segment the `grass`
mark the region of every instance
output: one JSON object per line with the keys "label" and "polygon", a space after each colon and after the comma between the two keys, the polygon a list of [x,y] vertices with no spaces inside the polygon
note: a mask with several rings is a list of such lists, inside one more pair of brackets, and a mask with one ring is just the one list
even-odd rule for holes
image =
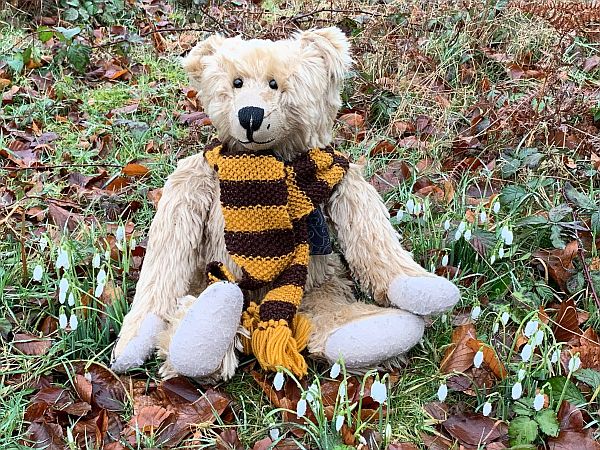
{"label": "grass", "polygon": [[[482,7],[460,8],[449,2],[431,2],[418,8],[411,2],[378,8],[364,4],[364,9],[384,16],[365,16],[378,26],[361,25],[358,14],[323,12],[308,17],[307,25],[337,24],[347,15],[355,49],[355,69],[345,91],[346,109],[359,111],[369,121],[364,141],[338,139],[338,146],[357,158],[366,156],[366,176],[381,172],[391,160],[404,160],[412,170],[409,179],[384,194],[392,210],[404,209],[404,215],[393,217],[405,244],[425,268],[436,270],[446,254],[449,266],[460,268],[456,282],[461,284],[462,300],[456,311],[479,306],[484,310],[477,322],[478,337],[485,343],[502,341],[493,330],[503,312],[510,312],[510,326],[499,331],[511,334],[526,322],[539,305],[566,298],[549,279],[535,269],[532,254],[540,248],[553,248],[551,226],[520,226],[520,221],[564,203],[564,182],[569,181],[597,207],[600,203],[598,167],[593,168],[590,146],[590,115],[599,105],[600,70],[581,71],[581,60],[599,54],[598,44],[582,35],[569,40],[545,22],[508,8],[503,1],[487,1]],[[122,166],[136,160],[150,168],[150,175],[132,183],[116,196],[79,196],[80,214],[99,218],[94,226],[80,226],[70,234],[61,234],[55,226],[6,214],[13,206],[0,211],[0,288],[0,327],[3,336],[0,357],[0,449],[22,448],[27,425],[23,418],[35,381],[78,359],[108,363],[114,339],[133,293],[137,274],[133,255],[126,250],[117,259],[105,257],[106,243],[128,219],[115,219],[109,209],[139,202],[133,233],[126,236],[141,242],[146,236],[154,211],[146,193],[161,186],[179,158],[196,152],[215,135],[208,127],[188,138],[188,128],[176,119],[185,98],[180,89],[187,83],[175,54],[157,54],[148,39],[130,49],[130,66],[139,65],[145,69],[133,82],[90,82],[62,66],[53,66],[55,100],[23,91],[1,109],[0,120],[23,130],[34,125],[59,136],[50,149],[40,152],[40,164],[59,167],[42,171],[0,169],[0,185],[13,192],[20,208],[47,207],[46,199],[71,196],[68,172],[96,175],[101,164]],[[447,378],[438,367],[451,338],[455,314],[434,318],[421,344],[410,352],[407,364],[400,369],[389,398],[391,440],[421,442],[420,432],[433,430],[421,406],[436,399],[438,387]],[[233,380],[220,386],[240,404],[236,427],[244,446],[250,446],[274,427],[282,427],[281,418],[248,373],[240,370]],[[41,357],[22,355],[10,344],[10,333],[39,331],[47,317],[58,319],[76,313],[80,324],[75,332],[52,331],[53,347]],[[505,359],[510,376],[491,392],[479,391],[475,397],[453,392],[447,401],[480,411],[486,399],[494,402],[495,416],[509,421],[514,408],[509,392],[522,365],[519,360]],[[393,155],[369,156],[369,151],[382,139],[388,139],[399,121],[414,123],[418,116],[426,116],[434,131],[425,148],[399,147]],[[298,3],[287,6],[275,1],[264,5],[265,23],[242,11],[248,35],[285,35],[277,26],[282,18],[314,10],[312,5]],[[28,42],[23,27],[5,17],[0,23],[0,54],[8,55]],[[571,292],[579,308],[590,313],[589,325],[598,330],[600,317],[588,288]],[[424,176],[435,186],[452,185],[454,194],[447,203],[418,195]],[[509,77],[509,63],[560,75],[563,81]],[[109,300],[92,297],[100,268],[121,288]],[[485,250],[485,256],[473,249],[473,241],[453,238],[466,217],[480,217],[485,212],[486,222],[466,225]],[[566,149],[550,138],[559,127],[579,136],[579,144]],[[528,367],[527,393],[542,385],[543,361]],[[68,280],[76,301],[72,307],[56,302],[61,278]],[[500,196],[501,210],[495,213],[493,201],[477,204],[474,186]],[[70,269],[58,271],[55,266],[59,248],[69,251]],[[151,361],[137,374],[158,382],[158,362]],[[536,147],[542,161],[528,166],[520,151]],[[37,89],[28,72],[13,76],[12,84]],[[474,170],[457,170],[466,157],[488,166]],[[109,118],[110,111],[138,102],[137,111]],[[341,449],[338,437],[328,446],[319,433],[309,445]],[[170,20],[185,27],[186,10],[176,6]],[[426,206],[425,213],[414,215],[405,210],[409,200]],[[504,245],[500,230],[507,225],[515,235],[513,245]],[[98,156],[98,136],[109,136],[109,151]],[[572,226],[559,228],[564,242],[578,237]],[[312,376],[326,380],[328,368],[312,365]],[[43,282],[32,281],[33,270],[39,263],[44,269]],[[85,120],[81,123],[60,119],[74,110]],[[94,50],[97,59],[111,58],[111,48]],[[456,143],[460,136],[478,140],[464,148]],[[12,135],[0,133],[0,148],[7,148]],[[586,253],[587,263],[599,254],[594,244]],[[102,254],[100,267],[91,266],[94,254]],[[521,192],[516,200],[506,193],[511,187]],[[208,449],[215,441],[210,432],[204,440]],[[40,250],[39,236],[47,238],[47,248]],[[499,353],[506,356],[510,347],[498,344]],[[110,175],[118,175],[120,168],[107,166]],[[212,23],[202,14],[198,27]],[[477,123],[473,112],[479,108],[483,119]],[[420,171],[415,169],[425,159],[431,161]],[[355,8],[339,2],[339,10]],[[149,154],[146,149],[152,142],[156,150]],[[599,416],[589,404],[593,421]],[[545,357],[555,347],[545,348]],[[503,247],[506,257],[497,255]]]}

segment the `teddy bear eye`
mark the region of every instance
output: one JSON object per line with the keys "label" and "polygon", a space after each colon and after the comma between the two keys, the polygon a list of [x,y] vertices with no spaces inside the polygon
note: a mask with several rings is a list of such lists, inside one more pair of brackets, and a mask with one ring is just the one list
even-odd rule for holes
{"label": "teddy bear eye", "polygon": [[278,85],[276,81],[273,79],[269,81],[269,86],[270,88],[275,90],[278,89]]}
{"label": "teddy bear eye", "polygon": [[243,85],[243,80],[240,78],[235,78],[233,82],[233,86],[236,88],[241,88]]}

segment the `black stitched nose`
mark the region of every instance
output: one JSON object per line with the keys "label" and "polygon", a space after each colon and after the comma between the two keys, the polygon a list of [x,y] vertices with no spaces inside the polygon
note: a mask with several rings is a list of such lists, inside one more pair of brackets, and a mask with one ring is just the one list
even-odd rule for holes
{"label": "black stitched nose", "polygon": [[260,127],[263,121],[264,115],[264,109],[256,107],[245,107],[238,110],[238,115],[239,121],[242,127],[247,130],[247,133],[251,136],[253,131],[257,131]]}

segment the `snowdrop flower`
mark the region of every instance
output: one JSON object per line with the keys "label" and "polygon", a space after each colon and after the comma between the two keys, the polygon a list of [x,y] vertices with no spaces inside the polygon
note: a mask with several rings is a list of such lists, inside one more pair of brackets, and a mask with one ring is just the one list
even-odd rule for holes
{"label": "snowdrop flower", "polygon": [[98,283],[96,287],[94,292],[94,296],[97,298],[100,298],[104,290],[105,284],[103,283]]}
{"label": "snowdrop flower", "polygon": [[105,283],[107,276],[107,275],[104,269],[100,269],[97,275],[97,283],[101,284],[105,284]]}
{"label": "snowdrop flower", "polygon": [[339,376],[341,367],[340,368],[340,364],[337,362],[331,367],[330,373],[330,377],[335,379],[336,378]]}
{"label": "snowdrop flower", "polygon": [[363,445],[363,446],[367,446],[368,444],[365,438],[361,435],[358,436],[359,442],[359,443]]}
{"label": "snowdrop flower", "polygon": [[522,386],[521,382],[516,382],[513,387],[511,393],[513,401],[514,400],[521,398],[522,394]]}
{"label": "snowdrop flower", "polygon": [[69,320],[69,325],[71,329],[73,331],[77,329],[78,324],[78,320],[76,315],[72,313]]}
{"label": "snowdrop flower", "polygon": [[62,311],[59,315],[59,326],[61,329],[65,329],[67,327],[68,321],[66,314],[63,312]]}
{"label": "snowdrop flower", "polygon": [[39,247],[41,252],[44,252],[47,247],[48,243],[47,239],[43,236],[39,238]]}
{"label": "snowdrop flower", "polygon": [[307,403],[305,399],[300,399],[297,404],[296,412],[297,418],[299,418],[305,416],[307,408]]}
{"label": "snowdrop flower", "polygon": [[497,214],[500,210],[500,206],[501,206],[499,202],[497,200],[493,205],[493,209],[494,213],[496,213]]}
{"label": "snowdrop flower", "polygon": [[448,231],[450,227],[451,224],[449,219],[447,219],[444,223],[444,225],[443,226],[445,231]]}
{"label": "snowdrop flower", "polygon": [[449,262],[449,258],[448,254],[445,254],[443,257],[441,262],[442,266],[447,266]]}
{"label": "snowdrop flower", "polygon": [[385,437],[388,442],[391,440],[392,434],[392,428],[390,423],[389,422],[386,426],[385,433]]}
{"label": "snowdrop flower", "polygon": [[568,364],[568,368],[570,372],[574,372],[578,370],[581,366],[581,361],[579,355],[576,355],[570,359]]}
{"label": "snowdrop flower", "polygon": [[340,384],[338,391],[340,399],[345,399],[347,395],[347,386],[345,381]]}
{"label": "snowdrop flower", "polygon": [[518,381],[522,381],[524,378],[526,374],[526,373],[525,369],[519,369],[517,376],[518,377]]}
{"label": "snowdrop flower", "polygon": [[274,428],[269,431],[270,438],[274,441],[278,439],[280,434],[279,430],[278,428]]}
{"label": "snowdrop flower", "polygon": [[41,281],[44,271],[42,266],[39,264],[35,266],[32,277],[34,281]]}
{"label": "snowdrop flower", "polygon": [[74,296],[72,292],[70,292],[67,301],[69,306],[74,306],[75,302]]}
{"label": "snowdrop flower", "polygon": [[487,220],[487,215],[485,211],[481,211],[479,219],[480,224],[481,223],[485,223]]}
{"label": "snowdrop flower", "polygon": [[110,250],[106,250],[105,253],[105,259],[106,261],[110,261],[111,257],[111,252]]}
{"label": "snowdrop flower", "polygon": [[135,238],[131,238],[130,243],[130,247],[131,249],[135,249],[137,245],[137,240],[136,242]]}
{"label": "snowdrop flower", "polygon": [[471,314],[471,319],[474,321],[476,321],[479,317],[481,313],[481,309],[480,305],[477,305],[472,309]]}
{"label": "snowdrop flower", "polygon": [[115,233],[115,236],[118,243],[122,243],[124,241],[125,237],[125,228],[123,225],[119,225]]}
{"label": "snowdrop flower", "polygon": [[460,239],[462,236],[462,231],[459,229],[457,229],[455,233],[455,237],[454,235],[455,241],[461,240]]}
{"label": "snowdrop flower", "polygon": [[60,281],[59,286],[59,302],[60,304],[64,304],[66,299],[67,292],[69,287],[69,283],[67,279],[63,277]]}
{"label": "snowdrop flower", "polygon": [[408,200],[405,206],[407,211],[409,214],[413,214],[415,210],[415,203],[413,199],[412,198]]}
{"label": "snowdrop flower", "polygon": [[500,259],[504,258],[505,254],[505,249],[502,247],[500,247],[498,251],[498,256]]}
{"label": "snowdrop flower", "polygon": [[67,251],[63,249],[59,249],[56,262],[56,268],[58,269],[63,268],[67,271],[70,267],[69,258]]}
{"label": "snowdrop flower", "polygon": [[532,320],[534,321],[529,321],[526,325],[524,332],[524,335],[528,338],[530,338],[537,330],[539,325],[538,321]]}
{"label": "snowdrop flower", "polygon": [[418,216],[421,213],[422,207],[421,203],[417,202],[416,201],[414,208],[414,214]]}
{"label": "snowdrop flower", "polygon": [[552,354],[551,359],[551,363],[553,363],[554,364],[558,362],[560,357],[560,350],[556,349]]}
{"label": "snowdrop flower", "polygon": [[439,386],[437,393],[438,398],[440,402],[444,402],[447,397],[448,392],[448,388],[446,384],[444,383]]}
{"label": "snowdrop flower", "polygon": [[319,393],[318,392],[318,389],[316,384],[314,382],[308,389],[306,393],[306,400],[312,403],[315,399],[315,394]]}
{"label": "snowdrop flower", "polygon": [[284,376],[283,372],[277,372],[277,373],[274,378],[273,383],[273,385],[277,391],[281,390],[283,386],[284,382]]}
{"label": "snowdrop flower", "polygon": [[382,404],[386,401],[387,397],[387,390],[385,385],[379,381],[374,381],[371,387],[371,396],[374,400],[380,404]]}
{"label": "snowdrop flower", "polygon": [[512,245],[514,237],[513,231],[506,229],[507,230],[504,236],[503,236],[505,244],[508,246]]}
{"label": "snowdrop flower", "polygon": [[399,221],[401,221],[404,215],[404,211],[402,210],[398,210],[396,214],[396,219]]}
{"label": "snowdrop flower", "polygon": [[542,393],[538,393],[534,398],[533,407],[536,411],[540,411],[543,407],[545,402],[545,398],[543,394]]}
{"label": "snowdrop flower", "polygon": [[481,365],[484,359],[484,355],[482,350],[479,350],[475,355],[473,361],[473,363],[476,368],[480,368]]}
{"label": "snowdrop flower", "polygon": [[335,428],[338,433],[341,429],[344,423],[345,417],[342,415],[338,415],[336,418]]}
{"label": "snowdrop flower", "polygon": [[93,258],[92,260],[92,264],[93,268],[100,268],[101,262],[101,256],[99,253],[95,253]]}
{"label": "snowdrop flower", "polygon": [[464,233],[463,238],[468,241],[471,239],[472,235],[472,231],[471,229],[467,229]]}
{"label": "snowdrop flower", "polygon": [[462,221],[461,221],[458,226],[457,230],[461,232],[461,235],[466,229],[466,222]]}
{"label": "snowdrop flower", "polygon": [[496,255],[494,254],[492,254],[490,258],[490,264],[494,264],[496,260]]}
{"label": "snowdrop flower", "polygon": [[533,350],[533,347],[529,343],[525,345],[524,346],[521,352],[521,357],[523,362],[527,362],[531,358]]}
{"label": "snowdrop flower", "polygon": [[533,338],[534,342],[534,344],[538,346],[542,344],[545,336],[544,331],[540,329],[535,333]]}
{"label": "snowdrop flower", "polygon": [[491,403],[489,402],[485,402],[482,409],[482,414],[487,417],[491,413],[492,407]]}
{"label": "snowdrop flower", "polygon": [[499,322],[495,322],[493,328],[493,332],[494,334],[498,333],[499,329]]}
{"label": "snowdrop flower", "polygon": [[501,316],[501,320],[504,326],[506,326],[510,318],[510,316],[508,312],[503,312]]}

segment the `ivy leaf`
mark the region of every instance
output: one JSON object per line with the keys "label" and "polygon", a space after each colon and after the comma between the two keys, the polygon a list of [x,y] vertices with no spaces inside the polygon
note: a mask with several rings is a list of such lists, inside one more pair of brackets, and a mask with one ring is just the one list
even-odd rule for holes
{"label": "ivy leaf", "polygon": [[541,411],[535,416],[535,420],[538,424],[540,429],[544,434],[554,437],[558,436],[560,429],[556,413],[550,409],[546,409]]}
{"label": "ivy leaf", "polygon": [[64,15],[65,20],[71,22],[75,21],[79,17],[79,13],[77,9],[75,8],[69,8],[65,10]]}
{"label": "ivy leaf", "polygon": [[517,417],[510,423],[508,432],[510,439],[510,444],[513,446],[533,443],[538,435],[538,425],[535,420],[533,420],[527,417]]}
{"label": "ivy leaf", "polygon": [[77,43],[74,43],[68,47],[66,57],[69,63],[79,72],[84,72],[89,62],[91,47]]}
{"label": "ivy leaf", "polygon": [[548,217],[551,222],[559,222],[568,214],[572,212],[572,208],[568,205],[563,203],[552,208],[548,213]]}
{"label": "ivy leaf", "polygon": [[592,210],[597,208],[594,202],[590,198],[576,190],[569,182],[565,182],[565,194],[567,198],[577,206],[583,209]]}
{"label": "ivy leaf", "polygon": [[570,403],[576,406],[581,405],[587,403],[584,397],[574,383],[563,376],[556,376],[549,379],[548,382],[551,387],[556,398],[558,398],[564,390],[565,392],[564,399]]}
{"label": "ivy leaf", "polygon": [[577,380],[589,385],[594,391],[600,387],[600,372],[596,370],[589,368],[585,368],[577,371],[574,375]]}

